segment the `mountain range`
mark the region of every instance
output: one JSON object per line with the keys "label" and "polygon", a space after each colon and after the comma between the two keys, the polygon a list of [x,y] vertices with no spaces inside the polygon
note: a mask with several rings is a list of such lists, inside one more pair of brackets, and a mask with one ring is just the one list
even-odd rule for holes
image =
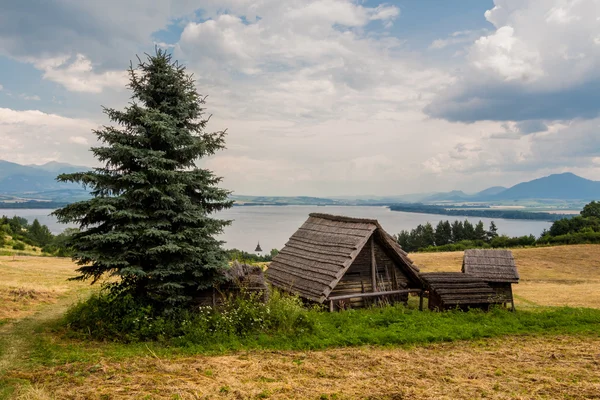
{"label": "mountain range", "polygon": [[47,200],[58,201],[69,201],[80,199],[88,196],[86,191],[82,189],[80,185],[69,183],[63,183],[55,181],[58,174],[67,173],[89,170],[89,167],[76,166],[64,163],[52,162],[40,165],[22,165],[6,161],[0,160],[0,194],[4,200],[17,199]]}
{"label": "mountain range", "polygon": [[453,191],[425,196],[418,201],[429,203],[438,202],[484,202],[507,201],[530,200],[591,200],[600,199],[600,181],[594,181],[583,178],[571,173],[563,173],[548,176],[521,183],[508,188],[497,186],[491,187],[475,194],[467,194],[461,191]]}
{"label": "mountain range", "polygon": [[[320,205],[349,204],[385,204],[405,202],[441,203],[480,202],[498,202],[528,200],[591,200],[600,199],[600,181],[594,181],[583,178],[571,173],[563,173],[548,176],[515,185],[511,187],[493,186],[477,193],[469,194],[459,190],[437,193],[422,193],[391,196],[363,196],[316,198],[315,197],[251,196],[235,195],[231,197],[239,204],[316,204]],[[51,162],[41,165],[24,165],[0,160],[0,201],[12,201],[25,199],[61,202],[69,202],[89,197],[88,193],[77,184],[56,182],[56,175],[88,170],[91,168],[56,162]]]}

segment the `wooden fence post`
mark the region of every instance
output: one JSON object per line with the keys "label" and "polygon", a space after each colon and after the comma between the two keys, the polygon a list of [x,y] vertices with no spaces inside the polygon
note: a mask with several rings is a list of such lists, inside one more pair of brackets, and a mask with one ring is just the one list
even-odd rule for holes
{"label": "wooden fence post", "polygon": [[370,240],[371,252],[371,272],[372,288],[372,292],[377,292],[376,271],[376,263],[374,238],[374,234],[373,233]]}

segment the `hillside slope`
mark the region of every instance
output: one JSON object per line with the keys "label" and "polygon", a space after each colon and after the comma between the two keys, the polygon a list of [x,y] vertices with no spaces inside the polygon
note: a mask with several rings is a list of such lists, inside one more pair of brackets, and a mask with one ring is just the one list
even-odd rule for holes
{"label": "hillside slope", "polygon": [[562,174],[556,174],[526,182],[518,184],[492,197],[495,200],[511,200],[534,199],[572,199],[591,200],[600,199],[600,182],[586,179],[578,176],[572,173],[564,173]]}

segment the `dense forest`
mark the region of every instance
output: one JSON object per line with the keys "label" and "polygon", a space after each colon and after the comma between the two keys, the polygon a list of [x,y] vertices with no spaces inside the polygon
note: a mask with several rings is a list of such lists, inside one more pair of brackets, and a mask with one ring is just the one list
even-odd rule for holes
{"label": "dense forest", "polygon": [[486,230],[482,221],[474,225],[467,220],[463,221],[440,221],[435,228],[429,223],[418,226],[410,231],[404,230],[395,236],[402,248],[408,252],[423,251],[460,251],[470,248],[500,248],[563,244],[600,243],[600,202],[594,201],[585,206],[579,215],[554,221],[549,230],[545,230],[538,239],[533,235],[517,237],[511,237],[499,234],[493,221]]}
{"label": "dense forest", "polygon": [[448,207],[436,205],[430,205],[419,203],[404,203],[402,204],[395,204],[388,207],[393,211],[398,211],[414,213],[435,214],[441,215],[473,217],[488,218],[514,219],[533,220],[554,221],[570,217],[564,214],[555,214],[544,212],[530,212],[513,210],[482,208],[474,209],[470,207]]}

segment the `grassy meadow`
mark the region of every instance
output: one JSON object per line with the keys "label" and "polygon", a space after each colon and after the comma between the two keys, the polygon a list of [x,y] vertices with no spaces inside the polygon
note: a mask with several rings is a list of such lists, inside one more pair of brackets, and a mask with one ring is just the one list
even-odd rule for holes
{"label": "grassy meadow", "polygon": [[[238,340],[224,338],[222,342],[186,344],[142,343],[129,344],[96,342],[68,336],[58,322],[68,307],[79,299],[84,299],[95,290],[86,283],[66,281],[76,267],[67,259],[44,257],[0,257],[0,398],[31,399],[195,399],[213,398],[332,399],[446,399],[469,398],[526,399],[592,399],[600,393],[600,245],[579,245],[514,250],[522,282],[514,286],[518,312],[464,313],[436,313],[415,311],[416,299],[411,299],[409,307],[362,310],[332,314],[313,312],[315,329],[305,335],[254,335]],[[410,254],[413,261],[424,271],[461,271],[462,252]]]}
{"label": "grassy meadow", "polygon": [[[518,269],[521,278],[519,284],[513,285],[516,306],[521,309],[526,309],[549,306],[589,307],[600,308],[600,245],[573,245],[571,246],[562,246],[516,249],[512,250]],[[424,272],[461,271],[463,252],[448,252],[446,253],[410,253],[411,260]]]}

